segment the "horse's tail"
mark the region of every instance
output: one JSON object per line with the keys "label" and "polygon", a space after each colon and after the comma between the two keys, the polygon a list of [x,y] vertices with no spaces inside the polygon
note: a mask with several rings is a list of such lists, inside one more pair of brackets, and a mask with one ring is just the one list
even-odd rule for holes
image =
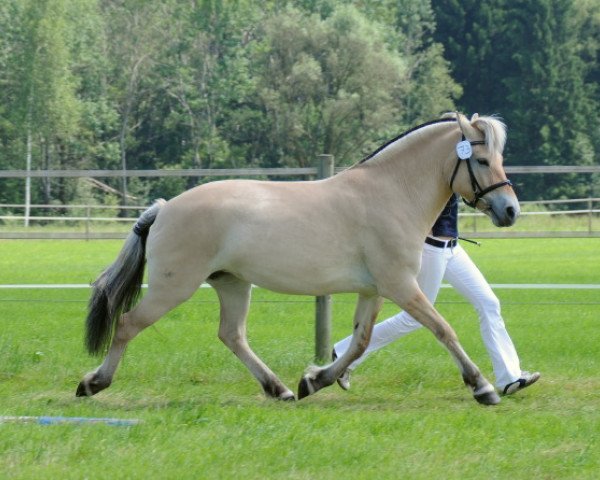
{"label": "horse's tail", "polygon": [[145,268],[145,246],[150,226],[154,223],[156,217],[161,207],[165,204],[165,200],[159,199],[139,217],[116,260],[104,270],[92,285],[93,289],[88,308],[85,343],[87,349],[90,354],[99,354],[106,351],[112,339],[117,321],[122,313],[130,310],[139,297]]}

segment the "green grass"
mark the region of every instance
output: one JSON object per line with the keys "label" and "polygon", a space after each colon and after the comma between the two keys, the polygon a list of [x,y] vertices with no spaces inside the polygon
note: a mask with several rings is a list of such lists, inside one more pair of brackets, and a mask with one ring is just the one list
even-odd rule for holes
{"label": "green grass", "polygon": [[[133,341],[111,387],[88,400],[73,395],[81,376],[99,363],[86,355],[81,344],[88,291],[84,290],[0,290],[0,415],[51,415],[138,418],[144,423],[130,428],[99,425],[64,425],[0,424],[0,478],[173,478],[401,479],[540,478],[548,479],[596,479],[600,470],[600,302],[598,290],[497,290],[506,323],[519,352],[523,367],[543,371],[541,382],[493,407],[482,407],[472,400],[449,356],[427,331],[419,331],[375,354],[353,376],[353,388],[347,393],[333,386],[295,404],[268,401],[247,369],[217,339],[218,309],[214,292],[204,289]],[[600,240],[594,239],[528,240],[485,240],[482,247],[466,247],[491,283],[600,283]],[[256,289],[247,330],[252,347],[294,391],[304,368],[314,355],[314,298],[278,295]],[[88,283],[117,254],[121,241],[0,241],[0,283]],[[443,288],[437,307],[456,329],[466,350],[491,380],[491,366],[481,343],[475,312],[453,290]],[[335,295],[334,300],[333,338],[338,339],[350,332],[354,295]],[[397,311],[393,305],[386,303],[380,319]]]}

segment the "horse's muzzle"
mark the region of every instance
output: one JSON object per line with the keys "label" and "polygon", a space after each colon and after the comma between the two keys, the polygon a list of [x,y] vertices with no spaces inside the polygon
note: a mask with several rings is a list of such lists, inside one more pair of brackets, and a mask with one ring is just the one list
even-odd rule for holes
{"label": "horse's muzzle", "polygon": [[510,227],[515,223],[520,214],[520,208],[517,199],[510,198],[508,199],[500,197],[501,198],[496,198],[490,202],[488,207],[485,211],[490,217],[495,226],[500,227]]}

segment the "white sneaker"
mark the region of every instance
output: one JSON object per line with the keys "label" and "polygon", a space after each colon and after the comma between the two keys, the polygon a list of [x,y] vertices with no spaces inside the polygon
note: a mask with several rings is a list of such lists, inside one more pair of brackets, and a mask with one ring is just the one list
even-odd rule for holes
{"label": "white sneaker", "polygon": [[531,385],[538,381],[541,376],[539,372],[530,373],[530,372],[523,371],[520,378],[513,382],[508,384],[502,390],[503,395],[510,395]]}

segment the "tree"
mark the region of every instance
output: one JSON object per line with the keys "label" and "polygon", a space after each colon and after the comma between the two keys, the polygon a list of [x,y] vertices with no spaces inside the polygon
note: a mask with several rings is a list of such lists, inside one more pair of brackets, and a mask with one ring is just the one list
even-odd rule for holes
{"label": "tree", "polygon": [[[548,0],[529,1],[525,9],[509,8],[507,14],[514,19],[506,28],[506,39],[512,38],[512,59],[517,75],[512,75],[504,80],[508,100],[511,104],[510,118],[515,124],[508,153],[518,155],[520,164],[582,165],[591,164],[594,158],[593,146],[588,129],[590,119],[598,118],[598,104],[589,97],[585,81],[587,67],[578,53],[580,27],[573,17],[573,2],[556,2]],[[544,179],[543,195],[574,197],[586,196],[588,189],[575,176],[563,177],[553,175]],[[530,188],[534,186],[532,179],[524,181],[524,185]]]}
{"label": "tree", "polygon": [[261,105],[268,120],[267,130],[262,133],[269,156],[265,165],[307,166],[312,164],[317,153],[324,152],[335,155],[339,163],[347,163],[359,160],[365,151],[374,147],[373,140],[378,140],[397,129],[400,117],[398,97],[402,89],[402,72],[404,67],[401,57],[386,44],[379,25],[369,21],[353,7],[345,6],[337,8],[330,17],[323,19],[316,15],[304,16],[302,12],[291,7],[267,20],[254,49],[252,60]]}
{"label": "tree", "polygon": [[436,117],[441,113],[455,110],[455,100],[462,96],[462,88],[451,76],[449,63],[444,57],[444,48],[441,43],[433,41],[433,34],[436,28],[434,15],[430,0],[401,0],[392,2],[394,14],[390,17],[394,19],[393,25],[399,35],[398,48],[406,59],[407,65],[407,82],[410,87],[403,98],[406,112],[406,120],[409,125],[423,122]]}
{"label": "tree", "polygon": [[[163,40],[151,74],[147,77],[144,101],[137,104],[135,111],[139,126],[132,136],[139,139],[152,138],[152,142],[131,142],[130,153],[143,167],[176,168],[209,168],[242,166],[247,164],[247,152],[253,147],[244,139],[238,139],[239,130],[236,119],[243,118],[248,109],[245,103],[252,96],[253,86],[248,72],[247,46],[252,37],[251,26],[256,10],[252,3],[241,0],[224,3],[205,0],[191,3],[171,2],[163,5],[169,10],[169,23],[163,27],[171,32]],[[165,179],[151,182],[150,191],[154,196],[176,194],[200,179]]]}
{"label": "tree", "polygon": [[[573,1],[533,0],[514,2],[499,0],[483,3],[473,1],[437,0],[433,2],[438,23],[437,40],[445,42],[447,57],[451,63],[455,77],[464,86],[464,94],[460,102],[461,108],[467,112],[498,113],[504,117],[510,129],[506,153],[509,163],[521,165],[565,164],[578,165],[590,164],[595,156],[592,137],[589,128],[590,122],[597,125],[598,101],[586,80],[589,67],[581,57],[582,25],[577,12],[577,6]],[[586,195],[587,186],[583,187],[580,178],[553,175],[542,179],[530,177],[519,179],[520,195],[525,198]]]}
{"label": "tree", "polygon": [[[21,10],[13,12],[21,15],[15,19],[20,23],[21,35],[15,42],[14,46],[18,52],[11,63],[12,86],[15,90],[15,107],[12,119],[14,125],[21,126],[25,136],[25,165],[28,170],[32,169],[33,155],[40,157],[40,165],[47,169],[53,163],[60,165],[66,155],[68,141],[77,132],[80,110],[80,106],[75,94],[75,79],[70,71],[69,32],[65,19],[65,12],[68,7],[67,0],[42,0],[24,2]],[[50,202],[51,186],[50,179],[44,182],[44,200]],[[27,177],[25,193],[27,206],[29,205],[31,193],[31,180]],[[28,224],[29,211],[27,207],[25,215],[25,224]],[[64,183],[60,182],[59,187],[63,187]]]}
{"label": "tree", "polygon": [[[112,100],[116,106],[120,122],[118,136],[120,159],[120,168],[125,172],[130,166],[127,153],[136,139],[131,133],[140,126],[140,121],[136,116],[136,109],[140,108],[139,104],[156,86],[153,76],[157,62],[162,59],[165,49],[169,44],[173,33],[169,25],[171,3],[154,3],[141,0],[126,0],[103,2],[103,14],[110,18],[106,25],[106,37],[111,39],[107,46],[113,80],[109,86]],[[127,204],[128,184],[127,176],[123,175],[121,182],[122,204]]]}

